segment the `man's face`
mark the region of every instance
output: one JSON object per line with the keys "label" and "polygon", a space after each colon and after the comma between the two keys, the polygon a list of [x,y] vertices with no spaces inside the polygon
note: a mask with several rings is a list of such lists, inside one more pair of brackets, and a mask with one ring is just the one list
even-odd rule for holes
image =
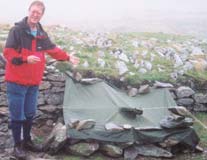
{"label": "man's face", "polygon": [[28,20],[28,22],[31,24],[37,24],[39,22],[43,15],[43,7],[42,6],[34,5],[29,9]]}

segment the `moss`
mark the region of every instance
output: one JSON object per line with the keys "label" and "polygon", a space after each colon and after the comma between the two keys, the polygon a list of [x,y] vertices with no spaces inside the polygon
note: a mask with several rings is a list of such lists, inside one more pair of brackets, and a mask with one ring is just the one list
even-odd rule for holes
{"label": "moss", "polygon": [[207,80],[207,71],[200,71],[200,72],[193,70],[186,72],[186,76],[188,76],[198,81],[202,81],[200,82],[205,81]]}
{"label": "moss", "polygon": [[72,66],[70,63],[66,62],[57,62],[56,64],[56,68],[60,70],[60,72],[64,72],[69,70],[70,71],[71,71],[73,67]]}

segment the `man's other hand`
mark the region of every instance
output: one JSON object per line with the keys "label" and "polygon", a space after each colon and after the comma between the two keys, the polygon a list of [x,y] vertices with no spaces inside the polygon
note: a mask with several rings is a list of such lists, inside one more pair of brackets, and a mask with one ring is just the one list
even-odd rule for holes
{"label": "man's other hand", "polygon": [[71,53],[69,61],[74,65],[78,65],[80,61],[78,57],[77,57],[72,54]]}

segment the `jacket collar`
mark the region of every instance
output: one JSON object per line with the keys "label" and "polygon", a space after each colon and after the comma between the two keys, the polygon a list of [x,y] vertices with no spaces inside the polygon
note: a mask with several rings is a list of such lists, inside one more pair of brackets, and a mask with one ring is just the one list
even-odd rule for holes
{"label": "jacket collar", "polygon": [[[29,26],[27,22],[28,17],[24,17],[21,21],[15,23],[15,26],[17,26],[21,28],[28,34],[32,36],[31,33],[30,27]],[[39,23],[37,25],[37,38],[44,38],[46,35],[44,30],[43,29],[42,25]]]}

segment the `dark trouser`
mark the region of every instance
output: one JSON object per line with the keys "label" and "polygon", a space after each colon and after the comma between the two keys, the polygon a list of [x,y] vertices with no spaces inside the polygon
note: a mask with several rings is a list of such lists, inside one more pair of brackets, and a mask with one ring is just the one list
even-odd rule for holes
{"label": "dark trouser", "polygon": [[23,137],[24,141],[26,141],[31,140],[31,136],[30,134],[32,126],[32,120],[33,122],[32,118],[29,118],[23,121],[11,121],[11,128],[13,137],[15,144],[19,144],[21,141],[21,131],[23,128]]}
{"label": "dark trouser", "polygon": [[33,122],[32,118],[27,118],[23,123],[23,135],[24,141],[26,141],[31,140],[30,131],[31,133],[32,123]]}
{"label": "dark trouser", "polygon": [[11,129],[15,144],[17,144],[21,142],[21,132],[23,128],[23,136],[24,140],[28,140],[32,137],[30,137],[30,133],[32,126],[32,120],[36,113],[37,105],[38,90],[38,86],[28,86],[20,85],[15,83],[7,82],[7,93],[9,109],[11,121]]}

